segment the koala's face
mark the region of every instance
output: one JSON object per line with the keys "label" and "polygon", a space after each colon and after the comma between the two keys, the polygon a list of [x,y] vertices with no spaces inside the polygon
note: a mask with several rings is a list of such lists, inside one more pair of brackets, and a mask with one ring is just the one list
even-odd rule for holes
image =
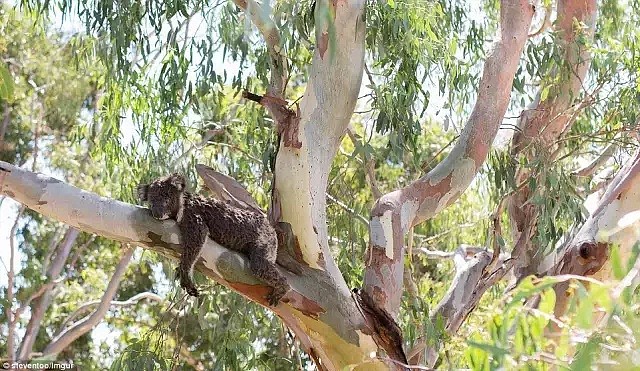
{"label": "koala's face", "polygon": [[138,196],[142,202],[147,201],[153,217],[160,220],[171,219],[178,220],[182,214],[183,200],[183,195],[185,188],[185,180],[183,176],[179,174],[173,174],[168,176],[157,179],[149,184],[140,184],[137,189]]}

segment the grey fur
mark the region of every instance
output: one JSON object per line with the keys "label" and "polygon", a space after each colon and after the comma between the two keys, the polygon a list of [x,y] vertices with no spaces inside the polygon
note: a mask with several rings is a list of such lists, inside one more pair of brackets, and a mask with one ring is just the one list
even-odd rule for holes
{"label": "grey fur", "polygon": [[185,178],[178,173],[154,180],[151,184],[140,184],[137,188],[137,193],[141,201],[147,201],[153,217],[160,220],[167,219],[176,220],[180,231],[183,250],[179,266],[176,271],[181,285],[191,296],[198,296],[198,292],[192,279],[193,269],[207,236],[224,247],[243,253],[249,258],[250,268],[254,275],[272,287],[273,291],[267,297],[269,304],[275,306],[290,288],[284,277],[277,269],[275,263],[277,252],[277,237],[274,229],[263,215],[259,213],[235,207],[223,201],[185,192]]}

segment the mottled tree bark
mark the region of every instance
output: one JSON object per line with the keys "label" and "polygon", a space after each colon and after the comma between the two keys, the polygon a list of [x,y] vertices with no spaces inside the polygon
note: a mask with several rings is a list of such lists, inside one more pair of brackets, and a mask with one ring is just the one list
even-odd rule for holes
{"label": "mottled tree bark", "polygon": [[[518,124],[519,130],[515,132],[511,151],[513,155],[524,155],[531,162],[536,159],[552,166],[554,152],[558,147],[557,141],[569,128],[582,106],[575,105],[583,88],[583,84],[590,62],[588,47],[577,40],[583,35],[585,40],[591,40],[594,35],[597,9],[595,0],[559,0],[557,11],[558,15],[554,25],[558,35],[559,49],[563,54],[565,64],[551,72],[563,82],[550,86],[546,85],[542,86],[535,99],[522,114]],[[517,281],[529,275],[538,273],[542,255],[537,253],[539,246],[533,245],[532,238],[536,232],[536,222],[539,210],[535,205],[527,202],[533,191],[526,186],[521,188],[509,199],[509,214],[513,227],[512,236],[514,241],[518,241],[522,233],[528,233],[530,237],[513,252],[514,261],[514,272]],[[520,184],[533,175],[528,167],[517,168],[516,184]],[[584,24],[587,28],[575,28],[576,22]],[[547,92],[543,100],[543,90]]]}
{"label": "mottled tree bark", "polygon": [[534,11],[530,2],[526,0],[501,1],[500,34],[485,63],[483,74],[479,86],[476,104],[460,137],[448,156],[432,170],[415,182],[402,189],[386,194],[377,201],[371,213],[369,249],[366,258],[365,289],[378,305],[395,315],[399,309],[403,286],[404,236],[411,227],[433,217],[444,208],[454,202],[467,188],[484,162],[506,111],[509,102],[513,80],[528,33]]}

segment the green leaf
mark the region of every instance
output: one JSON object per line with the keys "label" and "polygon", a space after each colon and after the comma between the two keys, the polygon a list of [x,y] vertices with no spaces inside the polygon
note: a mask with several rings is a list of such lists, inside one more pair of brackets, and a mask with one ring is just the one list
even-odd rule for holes
{"label": "green leaf", "polygon": [[10,100],[13,96],[14,88],[14,84],[12,76],[8,69],[4,64],[0,64],[0,100]]}
{"label": "green leaf", "polygon": [[470,340],[469,339],[466,343],[473,347],[480,349],[494,356],[495,357],[502,357],[509,354],[511,350],[503,348],[490,344],[485,343],[481,343]]}
{"label": "green leaf", "polygon": [[586,290],[580,283],[577,292],[581,292],[580,293],[579,303],[576,310],[576,321],[579,327],[586,329],[590,328],[592,324],[593,318],[594,301],[590,294]]}
{"label": "green leaf", "polygon": [[541,293],[541,298],[540,303],[538,309],[543,312],[549,314],[553,314],[556,300],[555,290],[552,288],[548,288]]}
{"label": "green leaf", "polygon": [[596,355],[598,346],[601,340],[595,338],[591,338],[586,344],[584,344],[578,348],[576,355],[570,365],[570,369],[574,371],[579,371],[590,370],[592,365],[594,356]]}
{"label": "green leaf", "polygon": [[542,91],[540,95],[540,101],[543,102],[547,99],[549,92],[550,89],[548,85],[542,89]]}
{"label": "green leaf", "polygon": [[612,270],[615,280],[619,280],[623,279],[626,274],[625,270],[622,263],[620,253],[620,249],[618,245],[614,245],[611,249],[610,259],[611,263]]}

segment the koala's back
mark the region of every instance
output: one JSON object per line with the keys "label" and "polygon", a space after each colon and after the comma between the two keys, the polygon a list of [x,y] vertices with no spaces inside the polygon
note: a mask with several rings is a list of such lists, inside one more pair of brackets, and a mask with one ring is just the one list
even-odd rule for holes
{"label": "koala's back", "polygon": [[247,253],[250,249],[263,248],[268,249],[270,245],[277,246],[277,238],[273,229],[264,216],[255,212],[238,208],[219,200],[185,193],[184,213],[194,213],[200,215],[209,229],[209,237],[220,244],[228,248]]}

